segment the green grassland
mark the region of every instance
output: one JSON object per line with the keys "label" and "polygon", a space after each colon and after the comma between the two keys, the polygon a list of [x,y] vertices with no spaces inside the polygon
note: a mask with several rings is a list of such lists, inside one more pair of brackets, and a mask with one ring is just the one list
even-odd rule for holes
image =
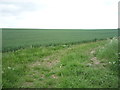
{"label": "green grassland", "polygon": [[33,47],[43,45],[43,46],[47,46],[61,44],[75,43],[79,43],[83,42],[92,41],[98,39],[103,39],[112,37],[117,36],[118,31],[115,29],[96,30],[88,30],[72,29],[57,29],[59,30],[53,29],[2,29],[3,40],[2,45],[3,43],[3,47],[2,50],[5,51],[15,50],[21,48],[35,46]]}
{"label": "green grassland", "polygon": [[2,80],[3,88],[117,88],[118,86],[118,41],[117,34],[117,30],[62,30],[27,30],[10,30],[4,29],[3,32],[3,42],[2,65]]}
{"label": "green grassland", "polygon": [[118,86],[118,65],[117,44],[117,39],[115,38],[111,40],[106,40],[81,44],[75,45],[63,45],[44,47],[28,48],[15,51],[16,52],[9,52],[3,53],[3,87],[6,88],[10,87],[13,88],[64,88],[117,88]]}

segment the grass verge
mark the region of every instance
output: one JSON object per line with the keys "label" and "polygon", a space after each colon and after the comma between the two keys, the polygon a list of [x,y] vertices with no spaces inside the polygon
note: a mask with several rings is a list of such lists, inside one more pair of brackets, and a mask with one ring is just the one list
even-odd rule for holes
{"label": "grass verge", "polygon": [[103,40],[103,41],[92,42],[75,45],[64,45],[45,47],[41,47],[21,49],[14,52],[9,52],[3,53],[3,88],[32,88],[117,88],[118,86],[118,58],[117,51],[118,47],[117,46],[117,42],[118,42],[116,38],[112,38],[114,39]]}

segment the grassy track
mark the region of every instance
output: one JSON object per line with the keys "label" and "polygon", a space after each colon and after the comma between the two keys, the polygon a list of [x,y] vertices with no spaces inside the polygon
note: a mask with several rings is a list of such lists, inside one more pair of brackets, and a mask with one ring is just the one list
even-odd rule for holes
{"label": "grassy track", "polygon": [[45,46],[56,45],[58,44],[79,43],[90,41],[94,41],[98,39],[103,39],[110,38],[116,36],[117,36],[117,30],[113,29],[115,30],[110,29],[100,30],[88,30],[72,29],[64,29],[66,30],[62,29],[61,30],[51,29],[47,30],[45,29],[2,29],[3,43],[2,41],[3,46],[2,50],[5,51],[11,51],[21,48],[30,47],[34,46],[34,47],[42,45]]}
{"label": "grassy track", "polygon": [[3,88],[10,87],[14,88],[19,87],[23,87],[28,88],[26,87],[33,88],[113,88],[118,87],[118,75],[117,77],[118,72],[117,65],[118,63],[117,58],[118,60],[117,49],[117,40],[118,39],[114,38],[112,39],[94,42],[85,43],[76,45],[61,45],[45,47],[44,46],[38,47],[31,47],[23,49],[18,50],[14,52],[7,52],[3,53]]}

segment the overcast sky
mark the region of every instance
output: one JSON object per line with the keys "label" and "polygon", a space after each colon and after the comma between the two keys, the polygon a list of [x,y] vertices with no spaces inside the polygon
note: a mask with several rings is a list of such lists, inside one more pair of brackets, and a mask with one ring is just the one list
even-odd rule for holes
{"label": "overcast sky", "polygon": [[113,28],[118,28],[118,1],[120,0],[0,0],[0,28],[36,28],[55,29],[101,29],[106,28],[104,29]]}

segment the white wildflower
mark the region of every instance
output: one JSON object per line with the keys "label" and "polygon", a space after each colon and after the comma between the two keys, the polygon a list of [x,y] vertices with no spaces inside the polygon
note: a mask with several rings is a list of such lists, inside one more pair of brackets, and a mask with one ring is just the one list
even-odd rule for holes
{"label": "white wildflower", "polygon": [[115,64],[115,61],[112,63]]}
{"label": "white wildflower", "polygon": [[61,69],[62,65],[62,63],[60,66]]}
{"label": "white wildflower", "polygon": [[8,69],[10,69],[12,68],[8,66]]}

